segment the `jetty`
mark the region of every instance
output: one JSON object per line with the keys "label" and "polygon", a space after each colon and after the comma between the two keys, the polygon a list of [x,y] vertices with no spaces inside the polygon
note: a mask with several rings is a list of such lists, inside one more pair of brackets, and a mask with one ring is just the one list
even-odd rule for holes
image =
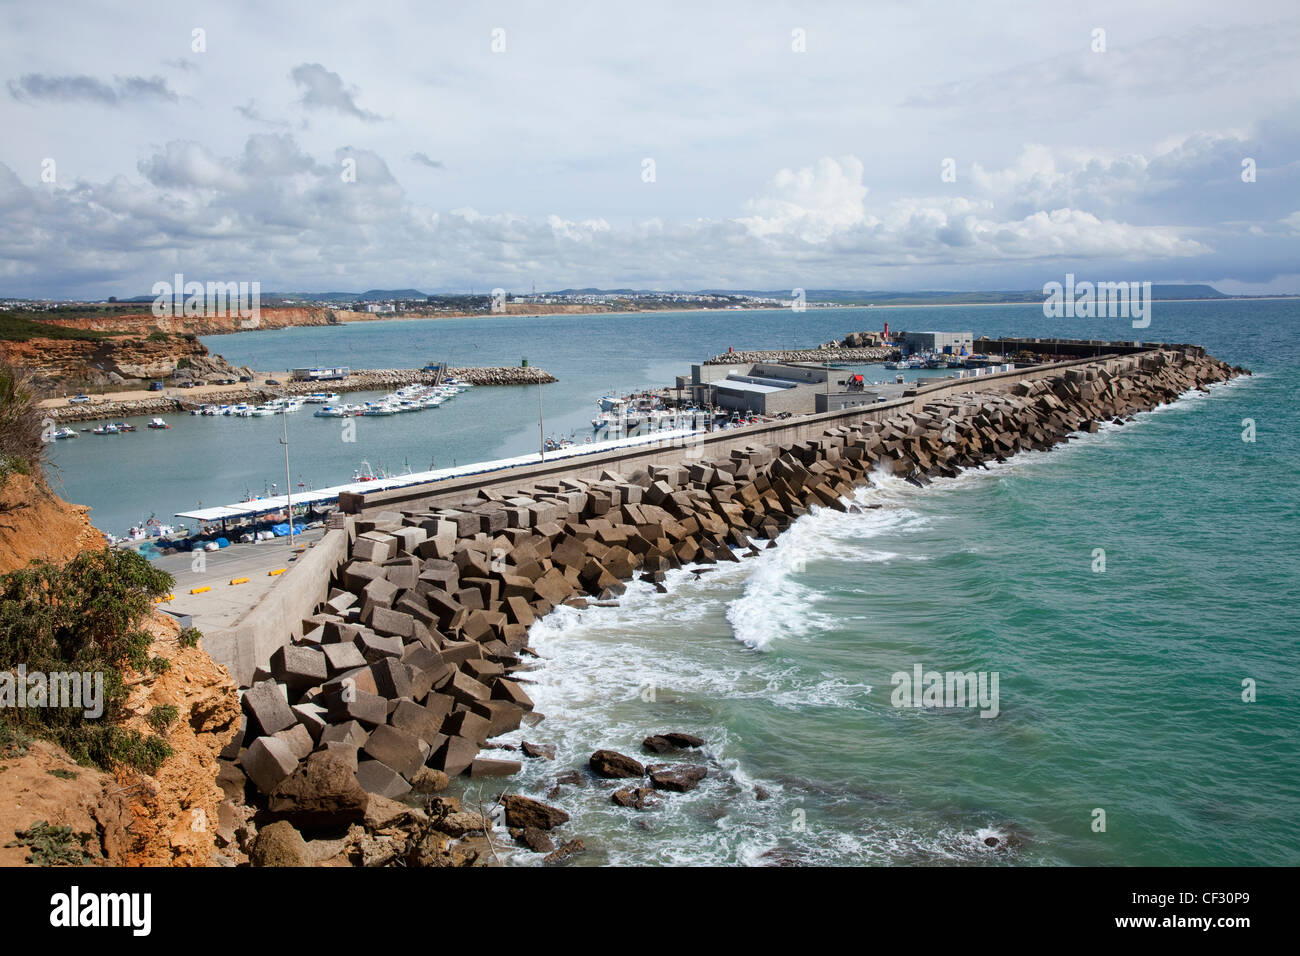
{"label": "jetty", "polygon": [[[526,689],[529,627],[556,608],[616,600],[633,577],[661,588],[667,572],[741,561],[775,545],[784,530],[814,509],[856,510],[853,491],[879,472],[919,485],[1025,451],[1051,447],[1244,373],[1189,346],[1112,354],[917,385],[891,401],[702,435],[646,436],[591,453],[522,461],[470,474],[445,474],[397,486],[342,490],[328,529],[246,615],[231,626],[205,632],[203,647],[244,685],[245,734],[224,756],[222,770],[260,810],[307,833],[365,819],[365,795],[393,800],[438,790],[463,773],[475,778],[512,776],[522,760],[479,756],[494,738],[540,720]],[[615,776],[648,777],[647,787],[689,788],[621,755],[600,750],[591,764],[617,762]],[[383,845],[384,859],[403,859],[424,837],[426,820]],[[538,805],[551,821],[568,819],[563,810]],[[526,744],[521,759],[535,759],[540,749]]]}
{"label": "jetty", "polygon": [[[530,366],[517,367],[454,367],[437,370],[419,369],[388,369],[354,370],[341,380],[290,380],[285,373],[266,373],[258,376],[259,381],[224,386],[211,385],[182,389],[173,386],[161,392],[140,393],[126,398],[114,398],[111,393],[92,397],[88,403],[75,404],[63,399],[48,399],[40,402],[42,413],[58,423],[91,421],[141,416],[162,416],[184,412],[216,400],[224,404],[259,404],[273,395],[308,395],[326,386],[333,392],[385,391],[417,384],[433,385],[451,376],[473,385],[496,386],[549,384],[559,380],[543,369]],[[264,385],[267,377],[283,383],[275,386]]]}

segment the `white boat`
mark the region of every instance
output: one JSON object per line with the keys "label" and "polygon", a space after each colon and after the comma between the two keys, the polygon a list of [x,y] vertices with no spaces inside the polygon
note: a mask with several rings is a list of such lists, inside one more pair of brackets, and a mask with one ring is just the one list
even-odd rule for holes
{"label": "white boat", "polygon": [[79,434],[74,430],[66,426],[54,430],[53,434],[53,438],[57,440],[73,438],[79,438]]}
{"label": "white boat", "polygon": [[147,427],[154,430],[161,430],[171,428],[163,419],[155,417],[150,420]]}
{"label": "white boat", "polygon": [[340,401],[340,397],[338,393],[328,393],[319,392],[312,393],[304,397],[303,401],[312,404],[317,404],[334,405]]}
{"label": "white boat", "polygon": [[340,418],[349,417],[353,414],[349,406],[327,405],[313,412],[315,417],[332,418]]}
{"label": "white boat", "polygon": [[119,429],[114,423],[106,423],[93,429],[92,428],[92,433],[98,435],[119,434]]}

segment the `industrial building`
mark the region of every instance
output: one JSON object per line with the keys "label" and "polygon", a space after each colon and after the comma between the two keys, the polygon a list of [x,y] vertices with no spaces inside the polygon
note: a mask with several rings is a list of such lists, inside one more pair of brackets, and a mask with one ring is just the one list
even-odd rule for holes
{"label": "industrial building", "polygon": [[861,374],[811,363],[778,363],[769,362],[732,365],[692,365],[691,377],[679,376],[676,382],[684,400],[700,406],[714,406],[736,412],[772,416],[783,414],[799,415],[876,403],[889,390],[902,391],[896,386],[868,386]]}
{"label": "industrial building", "polygon": [[897,340],[900,350],[905,355],[932,352],[939,354],[961,355],[973,353],[973,332],[947,332],[929,331],[927,332],[899,332]]}

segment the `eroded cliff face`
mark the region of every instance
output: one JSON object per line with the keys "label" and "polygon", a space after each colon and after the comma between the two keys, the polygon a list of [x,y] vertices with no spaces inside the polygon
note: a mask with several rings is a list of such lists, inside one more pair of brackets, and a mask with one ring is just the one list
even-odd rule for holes
{"label": "eroded cliff face", "polygon": [[[14,839],[15,833],[41,820],[92,835],[88,849],[93,862],[108,865],[212,865],[223,792],[217,784],[217,756],[239,731],[240,713],[236,685],[225,668],[217,664],[200,648],[179,645],[180,626],[171,618],[155,611],[143,625],[153,638],[149,654],[167,658],[172,664],[165,673],[134,675],[127,726],[152,733],[147,718],[152,709],[163,704],[176,707],[177,717],[163,732],[173,752],[153,776],[123,770],[112,774],[76,764],[62,749],[46,741],[29,742],[0,753],[0,847]],[[85,548],[104,547],[103,535],[91,525],[87,508],[62,501],[39,480],[17,473],[0,484],[0,573],[20,568],[35,558],[63,564]],[[0,865],[22,865],[30,852],[20,847],[0,849]]]}
{"label": "eroded cliff face", "polygon": [[163,341],[124,337],[95,341],[55,339],[34,339],[24,342],[0,341],[0,358],[30,370],[35,385],[48,395],[95,386],[140,382],[174,376],[179,369],[188,370],[194,377],[203,379],[236,377],[243,372],[231,366],[220,356],[213,356],[201,342],[177,336]]}
{"label": "eroded cliff face", "polygon": [[136,791],[129,805],[128,838],[115,865],[178,866],[204,866],[212,864],[223,792],[217,783],[217,756],[239,730],[240,712],[236,685],[225,668],[217,664],[199,647],[183,647],[178,643],[179,625],[172,619],[158,613],[145,624],[154,639],[149,653],[172,661],[169,671],[138,683],[130,697],[128,727],[148,732],[147,716],[154,707],[168,705],[177,707],[177,717],[164,733],[173,753],[152,777],[135,773],[119,774],[120,785]]}
{"label": "eroded cliff face", "polygon": [[313,307],[289,308],[260,307],[256,318],[241,316],[232,305],[225,316],[196,316],[174,315],[156,316],[148,309],[105,317],[83,318],[62,318],[50,320],[51,324],[96,331],[127,333],[146,335],[152,331],[162,331],[167,333],[209,335],[247,331],[254,329],[273,329],[297,326],[317,326],[333,324],[338,321],[333,310]]}
{"label": "eroded cliff face", "polygon": [[69,504],[53,494],[43,482],[23,474],[12,474],[0,484],[0,574],[20,568],[37,559],[61,564],[84,549],[105,547],[105,537],[91,525],[88,507]]}

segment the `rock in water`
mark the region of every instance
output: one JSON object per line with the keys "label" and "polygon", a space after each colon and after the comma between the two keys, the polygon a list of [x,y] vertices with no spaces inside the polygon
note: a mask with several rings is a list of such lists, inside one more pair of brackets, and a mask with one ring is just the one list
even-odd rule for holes
{"label": "rock in water", "polygon": [[611,750],[602,749],[593,753],[588,761],[593,772],[600,776],[611,779],[640,777],[645,775],[645,767],[639,762],[630,757]]}
{"label": "rock in water", "polygon": [[534,828],[541,830],[549,830],[568,821],[570,815],[562,810],[521,795],[509,794],[502,799],[507,827]]}
{"label": "rock in water", "polygon": [[532,827],[525,827],[516,838],[520,844],[537,853],[551,853],[555,848],[554,843],[548,835],[538,828]]}
{"label": "rock in water", "polygon": [[696,788],[701,780],[707,776],[707,769],[699,766],[683,765],[655,765],[647,769],[655,789],[677,792],[687,792]]}
{"label": "rock in water", "polygon": [[585,844],[580,838],[576,838],[563,844],[559,848],[545,857],[543,862],[550,864],[562,862],[579,853],[585,851]]}

